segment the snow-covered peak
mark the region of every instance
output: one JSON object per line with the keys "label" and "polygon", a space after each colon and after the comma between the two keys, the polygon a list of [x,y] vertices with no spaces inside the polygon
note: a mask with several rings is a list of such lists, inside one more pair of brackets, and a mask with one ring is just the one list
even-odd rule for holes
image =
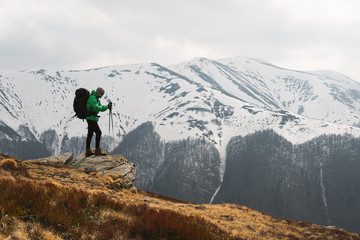
{"label": "snow-covered peak", "polygon": [[[353,126],[360,123],[360,84],[341,75],[329,72],[302,72],[280,68],[265,61],[240,56],[233,58],[214,60],[203,58],[196,58],[191,61],[169,66],[164,66],[154,63],[149,63],[102,67],[84,70],[29,70],[17,72],[1,72],[0,77],[0,111],[3,122],[14,129],[24,124],[38,138],[46,130],[55,129],[61,142],[62,137],[83,136],[86,132],[86,124],[78,119],[70,120],[74,114],[72,108],[75,90],[81,86],[91,90],[101,86],[107,91],[101,102],[105,105],[110,101],[114,102],[113,116],[116,141],[121,141],[123,136],[141,124],[150,121],[154,124],[157,132],[166,140],[175,140],[191,137],[200,137],[212,142],[224,153],[226,144],[233,136],[250,134],[263,129],[273,129],[294,143],[301,143],[320,135],[333,133],[340,134],[349,133],[359,136],[359,129]],[[102,126],[108,126],[108,114],[103,112],[99,121]]]}
{"label": "snow-covered peak", "polygon": [[356,85],[360,85],[360,83],[359,82],[352,79],[338,72],[331,70],[319,70],[310,72],[320,76],[337,81],[344,83],[354,84]]}

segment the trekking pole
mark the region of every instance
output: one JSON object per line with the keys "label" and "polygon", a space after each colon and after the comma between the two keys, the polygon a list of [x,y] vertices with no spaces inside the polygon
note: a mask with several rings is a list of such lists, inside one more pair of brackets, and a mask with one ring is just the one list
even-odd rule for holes
{"label": "trekking pole", "polygon": [[114,144],[115,144],[114,141],[115,140],[114,135],[114,131],[113,118],[112,113],[112,109],[113,108],[109,109],[109,137],[110,135],[110,131],[111,127],[112,127],[113,145],[112,143],[113,147],[112,145],[113,149],[115,147]]}
{"label": "trekking pole", "polygon": [[109,137],[110,135],[110,119],[112,114],[112,110],[110,108],[109,113]]}
{"label": "trekking pole", "polygon": [[113,137],[114,139],[114,128],[113,119],[112,110],[111,112],[111,123],[112,127]]}
{"label": "trekking pole", "polygon": [[112,133],[113,139],[113,148],[115,148],[115,144],[114,129],[113,116],[111,113],[111,121],[112,127],[112,131],[113,135]]}

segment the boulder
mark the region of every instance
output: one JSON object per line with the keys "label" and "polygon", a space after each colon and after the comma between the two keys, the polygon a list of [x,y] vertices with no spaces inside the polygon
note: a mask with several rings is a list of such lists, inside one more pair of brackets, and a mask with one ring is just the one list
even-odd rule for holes
{"label": "boulder", "polygon": [[35,162],[48,164],[50,163],[61,164],[65,165],[72,161],[74,156],[75,155],[71,152],[67,152],[69,153],[65,153],[49,157],[45,158],[36,159],[32,160],[27,160],[30,161]]}
{"label": "boulder", "polygon": [[99,174],[99,175],[103,177],[107,175],[117,176],[122,174],[122,184],[125,189],[131,189],[135,188],[134,184],[136,171],[136,167],[135,164],[127,160],[121,155],[114,155],[96,156],[94,155],[89,157],[85,157],[85,153],[82,153],[74,160],[68,163],[67,165],[74,168],[84,168],[87,173],[95,172]]}

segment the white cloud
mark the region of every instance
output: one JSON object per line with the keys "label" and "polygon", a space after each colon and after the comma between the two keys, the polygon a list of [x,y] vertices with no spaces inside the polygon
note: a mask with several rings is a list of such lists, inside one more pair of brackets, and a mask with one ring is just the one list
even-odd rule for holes
{"label": "white cloud", "polygon": [[[225,57],[219,53],[212,50],[211,47],[204,45],[200,45],[197,43],[190,40],[184,39],[172,39],[159,35],[154,40],[156,46],[159,52],[164,55],[170,53],[176,53],[176,56],[171,57],[176,59],[176,62],[187,60],[196,57],[206,56],[210,58],[218,58]],[[168,60],[171,61],[171,59]]]}
{"label": "white cloud", "polygon": [[8,68],[21,69],[26,67],[77,68],[88,68],[109,65],[143,62],[158,62],[162,64],[171,64],[201,56],[215,59],[240,55],[265,59],[278,65],[301,70],[329,69],[333,69],[360,81],[359,64],[360,49],[358,44],[360,40],[360,2],[356,0],[226,0],[222,1],[190,0],[177,1],[157,0],[150,1],[140,0],[127,1],[123,0],[69,0],[57,1],[35,0],[0,0],[0,68]]}

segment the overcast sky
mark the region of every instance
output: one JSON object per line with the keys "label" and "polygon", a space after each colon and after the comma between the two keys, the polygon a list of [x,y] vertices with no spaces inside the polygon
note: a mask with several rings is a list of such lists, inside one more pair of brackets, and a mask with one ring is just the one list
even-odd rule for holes
{"label": "overcast sky", "polygon": [[103,66],[150,62],[156,62],[163,65],[169,65],[190,60],[195,57],[205,57],[216,60],[240,55],[266,60],[281,67],[299,70],[308,70],[329,69],[334,70],[360,81],[360,0],[354,0],[179,0],[175,1],[169,0],[0,0],[0,69],[8,69],[21,70],[27,68],[68,69],[84,69]]}

